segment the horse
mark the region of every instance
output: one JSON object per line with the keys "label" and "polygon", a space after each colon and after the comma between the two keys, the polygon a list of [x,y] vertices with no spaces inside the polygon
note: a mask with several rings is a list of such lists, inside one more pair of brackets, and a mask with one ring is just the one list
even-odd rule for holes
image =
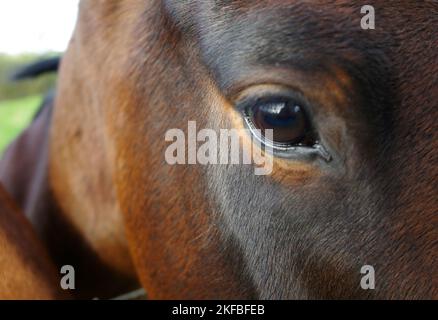
{"label": "horse", "polygon": [[14,202],[0,185],[0,245],[2,249],[0,253],[0,299],[4,300],[15,299],[36,299],[43,300],[60,299],[68,298],[67,294],[60,289],[56,268],[50,260],[49,255],[30,224]]}
{"label": "horse", "polygon": [[[77,269],[77,294],[82,297],[120,293],[141,284],[150,299],[402,299],[437,298],[437,149],[436,122],[438,94],[438,33],[438,5],[436,1],[369,1],[376,11],[376,29],[361,29],[361,1],[334,1],[264,0],[246,1],[152,0],[108,1],[81,0],[77,25],[61,64],[55,98],[31,126],[10,148],[0,164],[0,178],[31,220],[58,265],[68,262]],[[223,129],[273,129],[272,152],[265,152],[274,167],[269,175],[255,176],[251,165],[169,165],[163,158],[168,145],[164,138],[169,129],[187,127],[188,121],[196,121],[198,128]],[[376,287],[364,288],[361,284],[363,266],[373,266]],[[241,134],[241,149],[257,148],[251,134]]]}
{"label": "horse", "polygon": [[[136,281],[127,279],[123,274],[119,275],[117,271],[102,262],[94,249],[90,246],[60,209],[59,200],[55,198],[49,179],[49,132],[53,106],[53,101],[56,93],[50,92],[45,98],[43,103],[29,127],[7,148],[0,163],[0,179],[7,191],[22,210],[47,249],[58,270],[67,265],[75,266],[75,290],[73,296],[80,299],[101,298],[111,298],[126,290],[130,290],[137,287]],[[43,73],[53,71],[53,69],[41,69]],[[25,67],[21,72],[26,75]]]}

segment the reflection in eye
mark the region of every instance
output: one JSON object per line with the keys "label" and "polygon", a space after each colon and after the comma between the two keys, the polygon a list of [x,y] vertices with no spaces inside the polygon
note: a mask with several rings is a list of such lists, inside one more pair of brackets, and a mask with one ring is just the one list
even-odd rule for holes
{"label": "reflection in eye", "polygon": [[263,135],[266,129],[273,129],[273,139],[272,144],[275,146],[289,147],[300,146],[313,146],[316,142],[310,121],[303,107],[297,102],[290,98],[283,98],[272,98],[259,100],[254,104],[247,105],[244,111],[245,117],[250,127],[260,130]]}
{"label": "reflection in eye", "polygon": [[[333,158],[321,141],[321,138],[316,128],[314,121],[310,116],[311,107],[304,96],[300,92],[284,86],[278,85],[263,84],[250,87],[244,90],[237,99],[236,105],[236,109],[241,112],[245,121],[251,132],[252,136],[256,138],[256,143],[271,147],[275,156],[286,158],[300,158],[317,156],[329,163]],[[268,129],[270,134],[268,138]]]}

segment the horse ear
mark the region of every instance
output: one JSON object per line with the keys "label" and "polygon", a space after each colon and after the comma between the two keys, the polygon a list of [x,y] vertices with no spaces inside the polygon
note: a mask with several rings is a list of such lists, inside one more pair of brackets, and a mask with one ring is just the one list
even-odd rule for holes
{"label": "horse ear", "polygon": [[57,56],[48,58],[44,59],[41,59],[21,67],[10,75],[9,80],[15,82],[29,79],[33,79],[40,76],[44,74],[56,72],[58,71],[61,60],[61,56]]}

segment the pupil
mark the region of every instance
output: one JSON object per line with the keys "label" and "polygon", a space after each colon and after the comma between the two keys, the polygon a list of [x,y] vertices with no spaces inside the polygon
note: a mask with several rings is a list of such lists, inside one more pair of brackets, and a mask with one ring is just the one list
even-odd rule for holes
{"label": "pupil", "polygon": [[273,129],[273,142],[293,144],[302,143],[306,136],[308,129],[307,119],[301,107],[293,102],[273,102],[271,103],[263,103],[256,106],[253,118],[254,125],[263,132],[268,129]]}

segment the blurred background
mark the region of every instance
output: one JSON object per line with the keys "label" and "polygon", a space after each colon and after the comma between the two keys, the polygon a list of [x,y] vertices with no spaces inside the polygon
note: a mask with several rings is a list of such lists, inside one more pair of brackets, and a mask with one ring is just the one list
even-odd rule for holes
{"label": "blurred background", "polygon": [[48,90],[56,85],[56,75],[52,74],[44,75],[38,78],[16,82],[11,81],[10,76],[21,67],[36,60],[62,54],[67,46],[75,25],[79,0],[0,0],[0,157],[8,144],[29,124]]}

